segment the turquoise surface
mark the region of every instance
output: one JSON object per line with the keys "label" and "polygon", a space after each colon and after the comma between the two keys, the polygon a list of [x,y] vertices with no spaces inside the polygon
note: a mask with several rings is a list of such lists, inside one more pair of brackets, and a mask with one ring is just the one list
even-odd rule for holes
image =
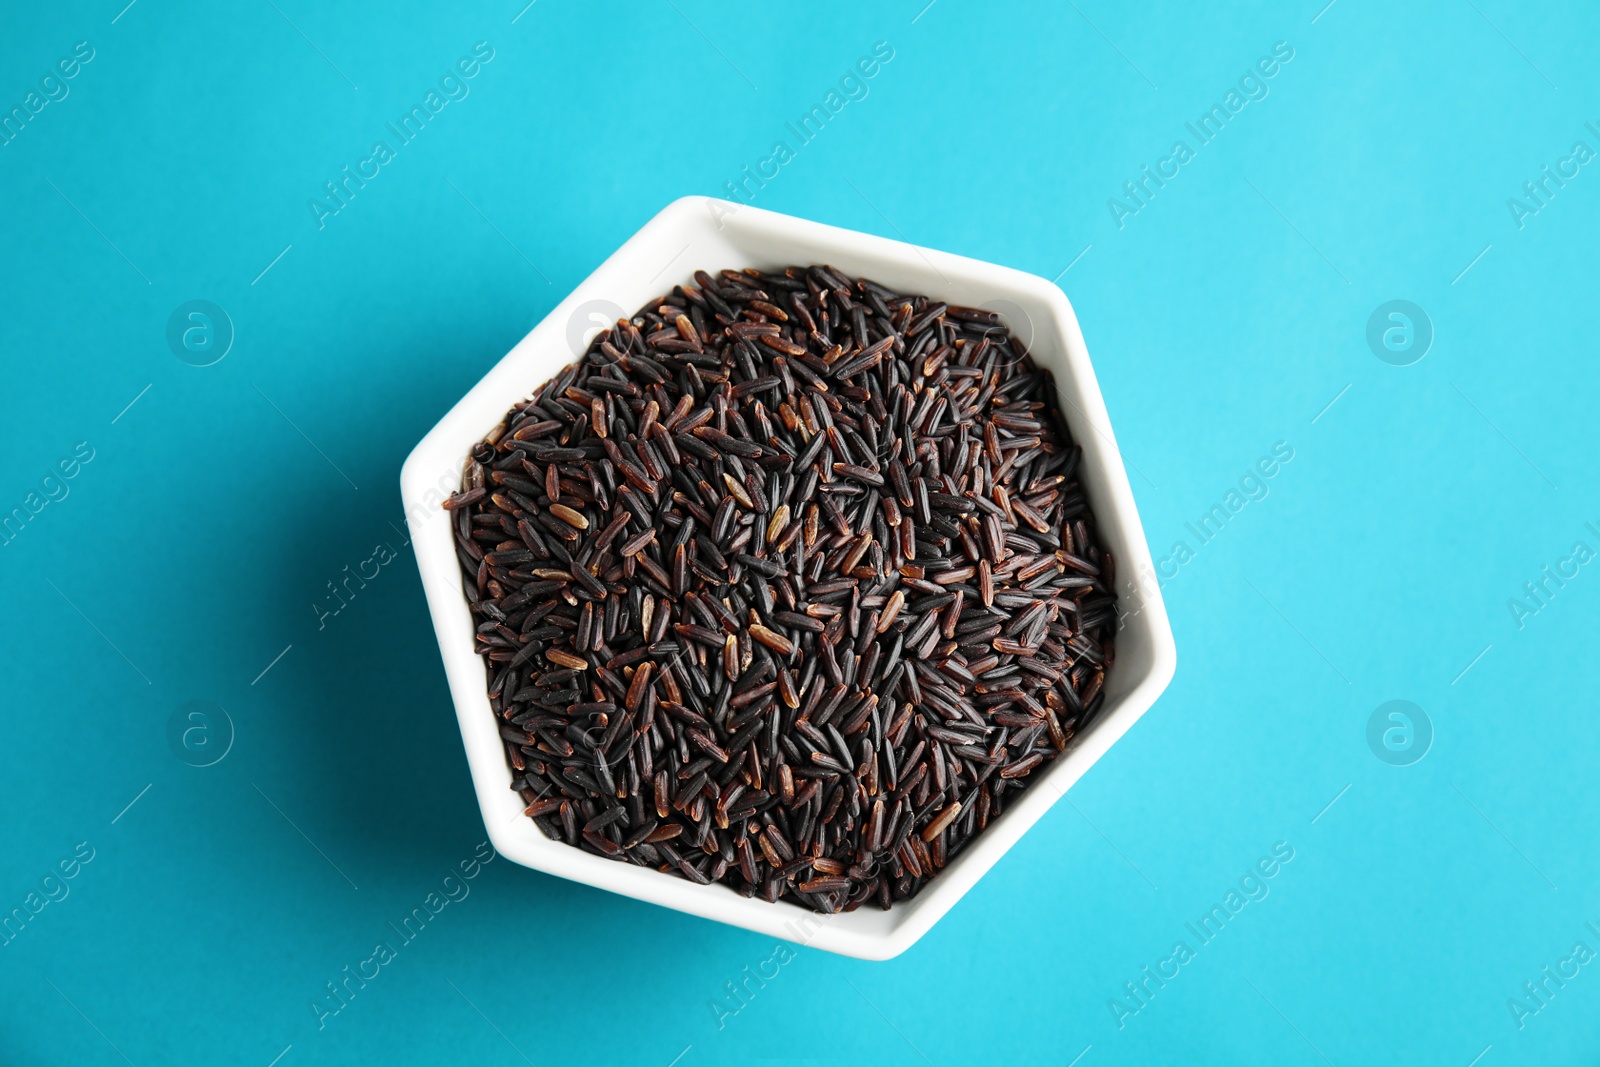
{"label": "turquoise surface", "polygon": [[[1600,594],[1594,255],[1600,227],[1600,94],[1593,6],[1480,0],[1021,5],[917,0],[882,5],[357,3],[104,1],[11,6],[0,39],[0,367],[0,578],[5,725],[0,771],[0,1063],[19,1064],[621,1063],[1480,1064],[1591,1063],[1600,1041],[1600,885],[1596,631]],[[404,525],[396,475],[412,444],[538,320],[647,218],[684,193],[727,195],[748,169],[768,177],[733,188],[747,203],[1001,263],[1055,279],[1076,306],[1132,479],[1177,636],[1180,668],[1167,694],[923,941],[888,964],[831,957],[558,880],[489,857]],[[828,115],[804,140],[789,127],[818,106]]]}

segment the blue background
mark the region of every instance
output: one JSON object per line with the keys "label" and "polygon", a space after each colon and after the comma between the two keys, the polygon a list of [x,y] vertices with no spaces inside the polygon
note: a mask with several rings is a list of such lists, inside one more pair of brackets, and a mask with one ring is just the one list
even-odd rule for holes
{"label": "blue background", "polygon": [[[1583,542],[1599,550],[1593,361],[1600,168],[1586,165],[1520,226],[1506,202],[1600,125],[1593,8],[1480,0],[1024,5],[949,0],[777,7],[678,0],[586,7],[560,0],[339,5],[100,0],[10,7],[0,45],[0,104],[8,112],[82,39],[95,57],[0,153],[1,512],[20,506],[80,441],[94,456],[0,551],[5,604],[0,912],[19,907],[82,841],[95,855],[0,951],[0,1059],[8,1064],[817,1063],[1582,1063],[1600,1047],[1600,963],[1583,967],[1541,1004],[1523,991],[1600,927],[1595,652],[1600,563],[1584,566],[1519,623],[1507,602]],[[803,949],[739,1003],[724,986],[773,957],[773,941],[540,875],[497,858],[335,1016],[310,1008],[484,839],[404,525],[396,480],[403,457],[440,415],[592,268],[673,197],[724,191],[881,40],[894,57],[752,200],[757,205],[1018,267],[1059,281],[1080,315],[1156,558],[1184,540],[1194,554],[1164,585],[1181,661],[1167,695],[927,937],[895,962],[868,964]],[[308,204],[481,40],[495,58],[322,229]],[[167,346],[168,316],[196,298],[222,306],[237,336],[221,362],[195,368]],[[1367,344],[1368,317],[1393,298],[1422,307],[1435,336],[1419,363],[1391,366]],[[1185,131],[1281,40],[1294,55],[1209,145]],[[1186,930],[1281,841],[1295,855],[1209,945]],[[1295,455],[1208,544],[1188,530],[1280,441]],[[1119,228],[1106,202],[1182,138],[1196,156]],[[1396,698],[1421,707],[1433,739],[1418,763],[1421,730],[1369,748],[1368,718]],[[399,556],[321,626],[329,590],[383,542]],[[1141,1004],[1123,989],[1183,939],[1195,957]],[[189,747],[169,741],[169,721],[190,700],[221,706]]]}

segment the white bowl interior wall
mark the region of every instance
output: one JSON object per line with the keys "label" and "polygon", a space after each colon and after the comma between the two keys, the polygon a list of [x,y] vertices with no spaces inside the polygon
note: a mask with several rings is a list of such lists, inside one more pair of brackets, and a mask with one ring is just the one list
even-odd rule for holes
{"label": "white bowl interior wall", "polygon": [[[486,828],[497,850],[515,862],[583,883],[825,950],[873,960],[895,956],[924,934],[1031,825],[1146,711],[1170,680],[1177,660],[1167,616],[1154,581],[1137,579],[1154,573],[1133,496],[1074,313],[1062,292],[1042,278],[995,265],[718,200],[692,196],[669,205],[608,259],[487,374],[416,447],[402,470],[402,493],[424,586]],[[1013,331],[1031,339],[1030,353],[1055,376],[1063,416],[1083,452],[1080,471],[1102,543],[1116,560],[1123,621],[1099,719],[1065,755],[1034,772],[1029,789],[1009,795],[1005,814],[972,840],[917,896],[884,911],[871,904],[849,913],[822,917],[794,904],[747,898],[720,884],[701,886],[683,878],[605,858],[544,837],[523,811],[487,697],[484,665],[473,649],[474,626],[462,590],[449,517],[438,503],[458,486],[464,460],[473,445],[498,423],[510,407],[577,357],[568,335],[589,338],[600,327],[597,317],[584,335],[573,333],[605,301],[626,315],[678,284],[691,284],[695,269],[772,268],[822,262],[898,291],[999,310]]]}

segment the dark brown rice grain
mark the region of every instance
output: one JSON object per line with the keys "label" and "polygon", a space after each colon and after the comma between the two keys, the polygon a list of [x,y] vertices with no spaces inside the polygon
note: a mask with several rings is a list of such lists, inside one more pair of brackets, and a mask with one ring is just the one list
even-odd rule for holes
{"label": "dark brown rice grain", "polygon": [[460,491],[447,500],[466,593],[509,766],[528,815],[545,835],[598,855],[828,913],[910,898],[1004,811],[1009,797],[1092,724],[1102,706],[1116,623],[1113,559],[1098,546],[1078,470],[1081,454],[1060,417],[1053,382],[993,312],[904,295],[824,266],[704,273],[601,332],[581,358],[516,406],[471,452]]}

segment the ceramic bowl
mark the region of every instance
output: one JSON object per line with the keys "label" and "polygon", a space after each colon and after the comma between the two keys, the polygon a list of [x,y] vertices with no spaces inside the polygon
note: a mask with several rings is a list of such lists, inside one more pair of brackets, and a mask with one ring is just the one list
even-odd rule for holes
{"label": "ceramic bowl", "polygon": [[[1129,482],[1073,308],[1053,282],[1017,270],[712,198],[688,197],[670,204],[626,242],[487,373],[416,446],[402,469],[401,488],[422,579],[486,830],[497,851],[521,865],[663,906],[828,951],[871,960],[896,956],[925,934],[1154,702],[1173,676],[1177,655]],[[1007,809],[915,897],[886,911],[870,906],[826,917],[794,904],[747,898],[720,884],[708,885],[597,856],[545,837],[523,813],[486,693],[485,667],[474,651],[474,628],[463,593],[448,515],[439,504],[457,488],[466,454],[517,402],[575,358],[595,333],[702,270],[752,266],[764,269],[821,262],[901,291],[996,311],[1057,383],[1063,415],[1083,451],[1080,472],[1103,544],[1117,560],[1121,625],[1099,720],[1072,740],[1069,751],[1033,775],[1030,787],[1009,798]]]}

